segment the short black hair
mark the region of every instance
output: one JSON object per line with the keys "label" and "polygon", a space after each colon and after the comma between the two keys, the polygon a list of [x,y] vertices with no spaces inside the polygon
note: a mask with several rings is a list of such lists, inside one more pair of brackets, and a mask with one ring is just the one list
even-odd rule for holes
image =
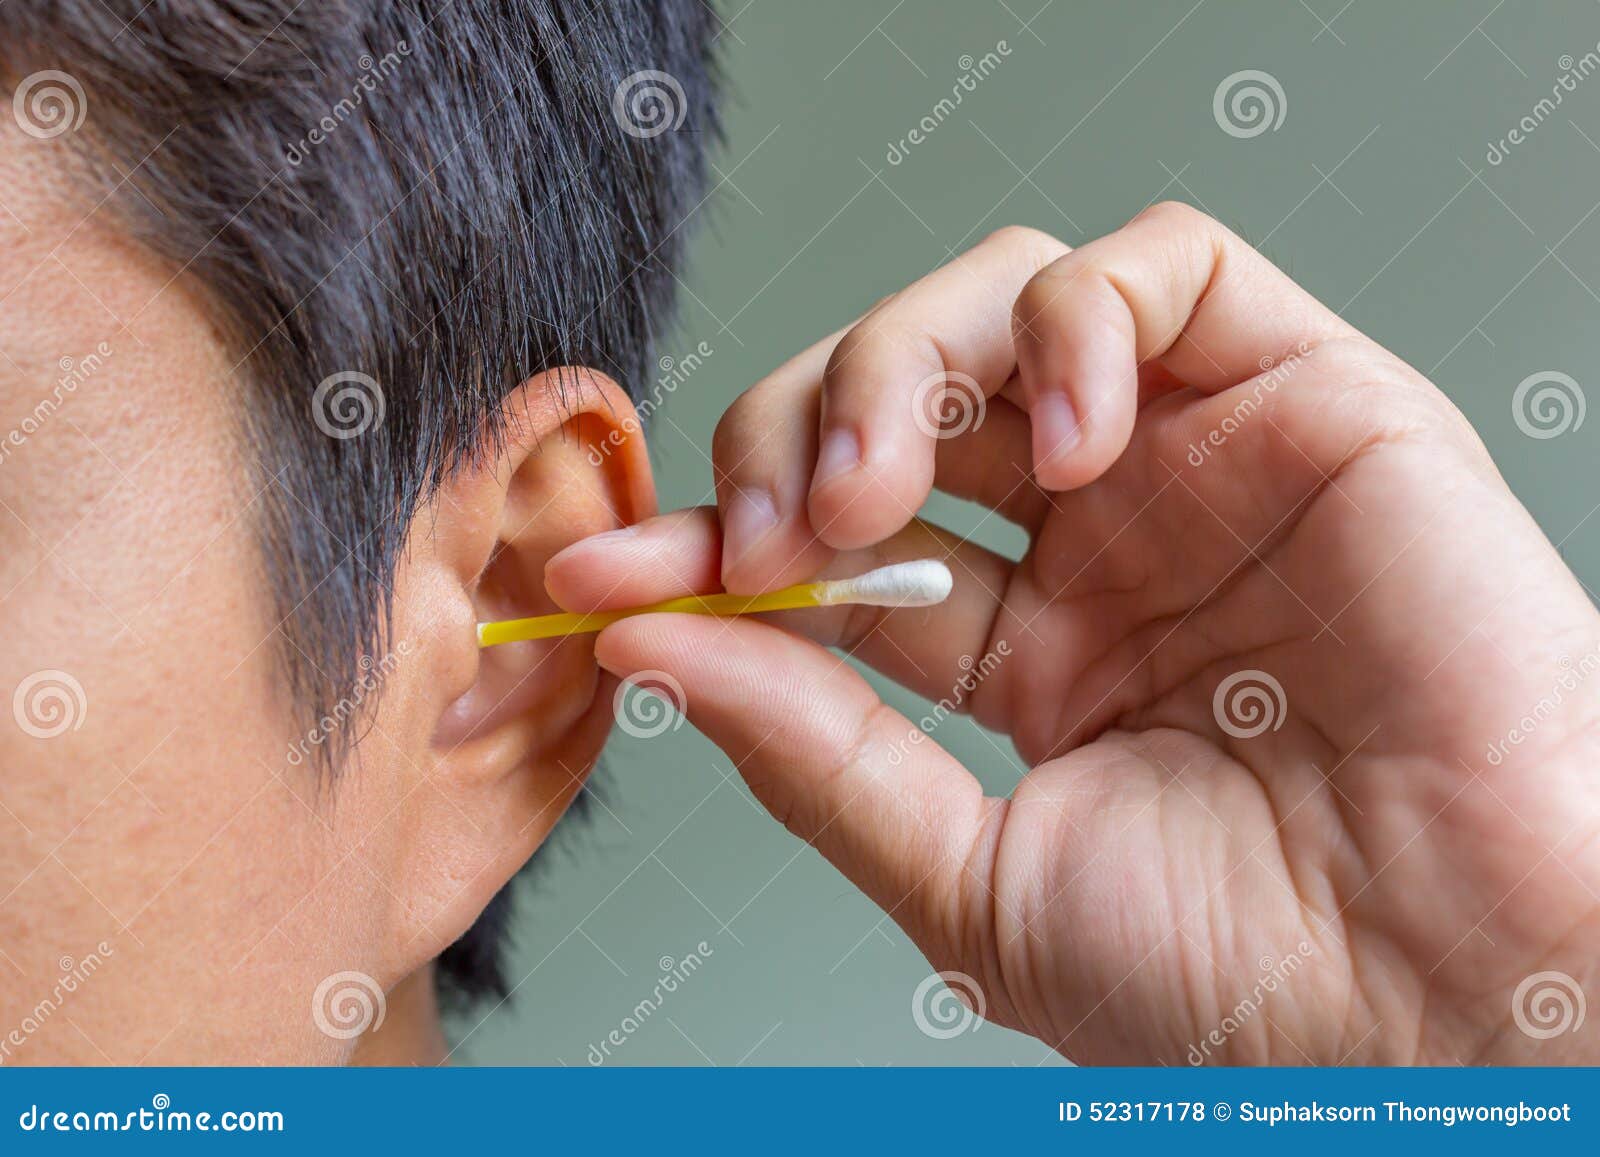
{"label": "short black hair", "polygon": [[[534,374],[561,366],[597,366],[638,394],[672,314],[675,281],[716,133],[714,52],[721,25],[706,0],[184,0],[12,0],[0,4],[0,73],[21,103],[30,82],[47,73],[76,92],[94,203],[107,192],[131,234],[196,282],[235,358],[245,434],[259,472],[263,560],[278,610],[284,677],[297,709],[310,721],[333,712],[385,651],[393,579],[409,521],[454,468],[498,447],[498,410],[507,392]],[[496,959],[471,943],[446,954],[441,969],[468,992],[495,987]],[[349,754],[352,728],[335,726],[312,754],[331,772]]]}

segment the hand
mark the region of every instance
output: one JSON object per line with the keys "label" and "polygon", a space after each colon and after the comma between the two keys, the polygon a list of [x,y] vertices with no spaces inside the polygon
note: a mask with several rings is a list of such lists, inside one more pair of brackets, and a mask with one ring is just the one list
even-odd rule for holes
{"label": "hand", "polygon": [[[596,642],[600,662],[620,676],[664,670],[685,687],[687,716],[728,754],[763,804],[886,909],[935,965],[974,977],[989,1016],[1085,1062],[1459,1062],[1600,1060],[1594,1029],[1549,1036],[1551,977],[1517,988],[1532,973],[1565,972],[1568,999],[1600,993],[1600,776],[1596,775],[1600,624],[1583,590],[1501,480],[1467,422],[1420,374],[1346,325],[1230,232],[1188,207],[1160,205],[1077,252],[1032,230],[1004,230],[785,365],[736,401],[715,437],[718,508],[681,512],[570,548],[546,572],[551,593],[570,610],[602,609],[720,587],[750,591],[930,554],[948,558],[958,582],[951,600],[933,610],[797,612],[782,621],[1009,736],[1032,768],[1009,799],[985,798],[975,779],[819,645],[760,621],[646,615],[611,626]],[[1028,531],[1032,545],[1016,564],[913,519],[933,487],[986,505]],[[928,383],[966,389],[985,418],[957,437],[934,437]]]}

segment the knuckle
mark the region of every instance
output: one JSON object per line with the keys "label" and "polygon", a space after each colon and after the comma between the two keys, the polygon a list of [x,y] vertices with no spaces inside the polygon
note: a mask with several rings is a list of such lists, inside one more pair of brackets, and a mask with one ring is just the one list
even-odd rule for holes
{"label": "knuckle", "polygon": [[1014,249],[1026,252],[1057,253],[1065,251],[1065,244],[1050,234],[1032,227],[1012,224],[998,228],[987,235],[982,243],[1005,249]]}
{"label": "knuckle", "polygon": [[744,458],[749,440],[748,434],[752,427],[750,395],[746,394],[735,400],[718,422],[712,435],[712,459],[719,471],[732,470]]}
{"label": "knuckle", "polygon": [[834,382],[846,367],[874,344],[881,332],[882,320],[873,319],[856,324],[848,330],[831,351],[824,368],[824,380],[829,383]]}
{"label": "knuckle", "polygon": [[885,371],[886,366],[898,366],[907,361],[915,363],[926,359],[929,339],[918,327],[892,310],[886,310],[869,317],[850,329],[835,346],[828,359],[823,376],[825,391],[837,399],[856,380],[871,380]]}
{"label": "knuckle", "polygon": [[1162,201],[1145,210],[1129,224],[1147,224],[1164,233],[1163,257],[1169,264],[1169,273],[1181,275],[1198,267],[1205,268],[1218,265],[1229,250],[1250,249],[1215,218],[1182,201]]}
{"label": "knuckle", "polygon": [[1086,251],[1080,251],[1052,263],[1029,280],[1018,294],[1012,309],[1013,330],[1025,330],[1052,311],[1073,309],[1076,299],[1071,291],[1094,273],[1094,257]]}
{"label": "knuckle", "polygon": [[875,315],[853,327],[843,336],[830,353],[823,371],[823,392],[836,398],[849,367],[870,350],[877,340],[881,321]]}
{"label": "knuckle", "polygon": [[1209,232],[1220,227],[1213,217],[1185,202],[1176,200],[1164,200],[1147,207],[1133,218],[1133,222],[1158,223],[1176,228]]}
{"label": "knuckle", "polygon": [[993,232],[981,243],[982,247],[991,247],[1001,254],[1007,263],[1027,274],[1035,274],[1071,252],[1071,247],[1048,233],[1028,226],[1008,225]]}

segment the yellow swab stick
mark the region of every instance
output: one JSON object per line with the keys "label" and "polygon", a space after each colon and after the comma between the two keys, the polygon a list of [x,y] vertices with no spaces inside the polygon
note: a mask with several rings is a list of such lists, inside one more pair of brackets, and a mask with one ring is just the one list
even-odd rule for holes
{"label": "yellow swab stick", "polygon": [[596,632],[623,618],[650,613],[686,613],[723,616],[852,604],[889,607],[928,606],[942,602],[952,590],[953,580],[948,567],[940,560],[924,559],[885,566],[854,578],[804,583],[754,596],[719,594],[683,597],[643,606],[589,614],[561,613],[520,619],[478,623],[477,631],[480,648],[513,642]]}

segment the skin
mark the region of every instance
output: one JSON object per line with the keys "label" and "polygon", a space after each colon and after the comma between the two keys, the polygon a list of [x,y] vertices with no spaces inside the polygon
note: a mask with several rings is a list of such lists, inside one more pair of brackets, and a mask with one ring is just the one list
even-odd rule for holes
{"label": "skin", "polygon": [[[1160,205],[1076,252],[1042,233],[1006,229],[792,360],[738,399],[715,436],[718,507],[675,513],[568,548],[548,566],[548,589],[570,610],[593,610],[718,588],[749,592],[907,558],[948,555],[957,581],[952,599],[933,610],[805,612],[774,624],[676,615],[629,618],[599,636],[598,660],[617,675],[666,670],[685,688],[687,716],[729,755],[760,801],[892,915],[937,969],[959,971],[989,1016],[1086,1063],[1558,1063],[1600,1060],[1594,1028],[1537,1036],[1521,1029],[1512,1001],[1526,978],[1551,970],[1591,997],[1600,990],[1600,781],[1595,780],[1600,623],[1584,591],[1504,483],[1460,412],[1414,369],[1349,327],[1226,229],[1183,205]],[[1032,768],[1009,799],[986,798],[976,780],[818,643],[837,645],[933,700],[950,698],[977,667],[987,677],[955,698],[983,724],[1010,737]],[[1029,549],[1015,564],[912,518],[933,487],[986,505],[1029,532]],[[941,441],[913,418],[918,384],[949,371],[969,375],[985,398],[985,422]],[[1219,687],[1248,670],[1282,687],[1263,718],[1214,706]]]}
{"label": "skin", "polygon": [[[0,1063],[420,1063],[444,1058],[429,963],[462,932],[551,831],[594,763],[610,726],[614,679],[597,668],[590,640],[477,650],[476,620],[556,609],[541,585],[546,561],[574,540],[655,513],[650,470],[626,394],[597,373],[561,402],[541,375],[507,397],[504,452],[462,469],[415,519],[395,585],[394,651],[353,759],[331,783],[291,753],[313,724],[282,694],[274,605],[263,583],[256,518],[263,490],[239,447],[235,353],[217,339],[203,289],[126,242],[109,205],[85,203],[62,144],[25,137],[6,116],[0,124],[0,660]],[[386,1017],[363,1034],[356,1006],[325,1005],[323,1031],[312,1008],[325,979],[353,971],[366,979],[335,989],[385,1002]],[[13,711],[14,692],[41,670],[68,673],[82,699],[34,700]],[[72,389],[58,389],[67,357],[78,365],[107,348]]]}

